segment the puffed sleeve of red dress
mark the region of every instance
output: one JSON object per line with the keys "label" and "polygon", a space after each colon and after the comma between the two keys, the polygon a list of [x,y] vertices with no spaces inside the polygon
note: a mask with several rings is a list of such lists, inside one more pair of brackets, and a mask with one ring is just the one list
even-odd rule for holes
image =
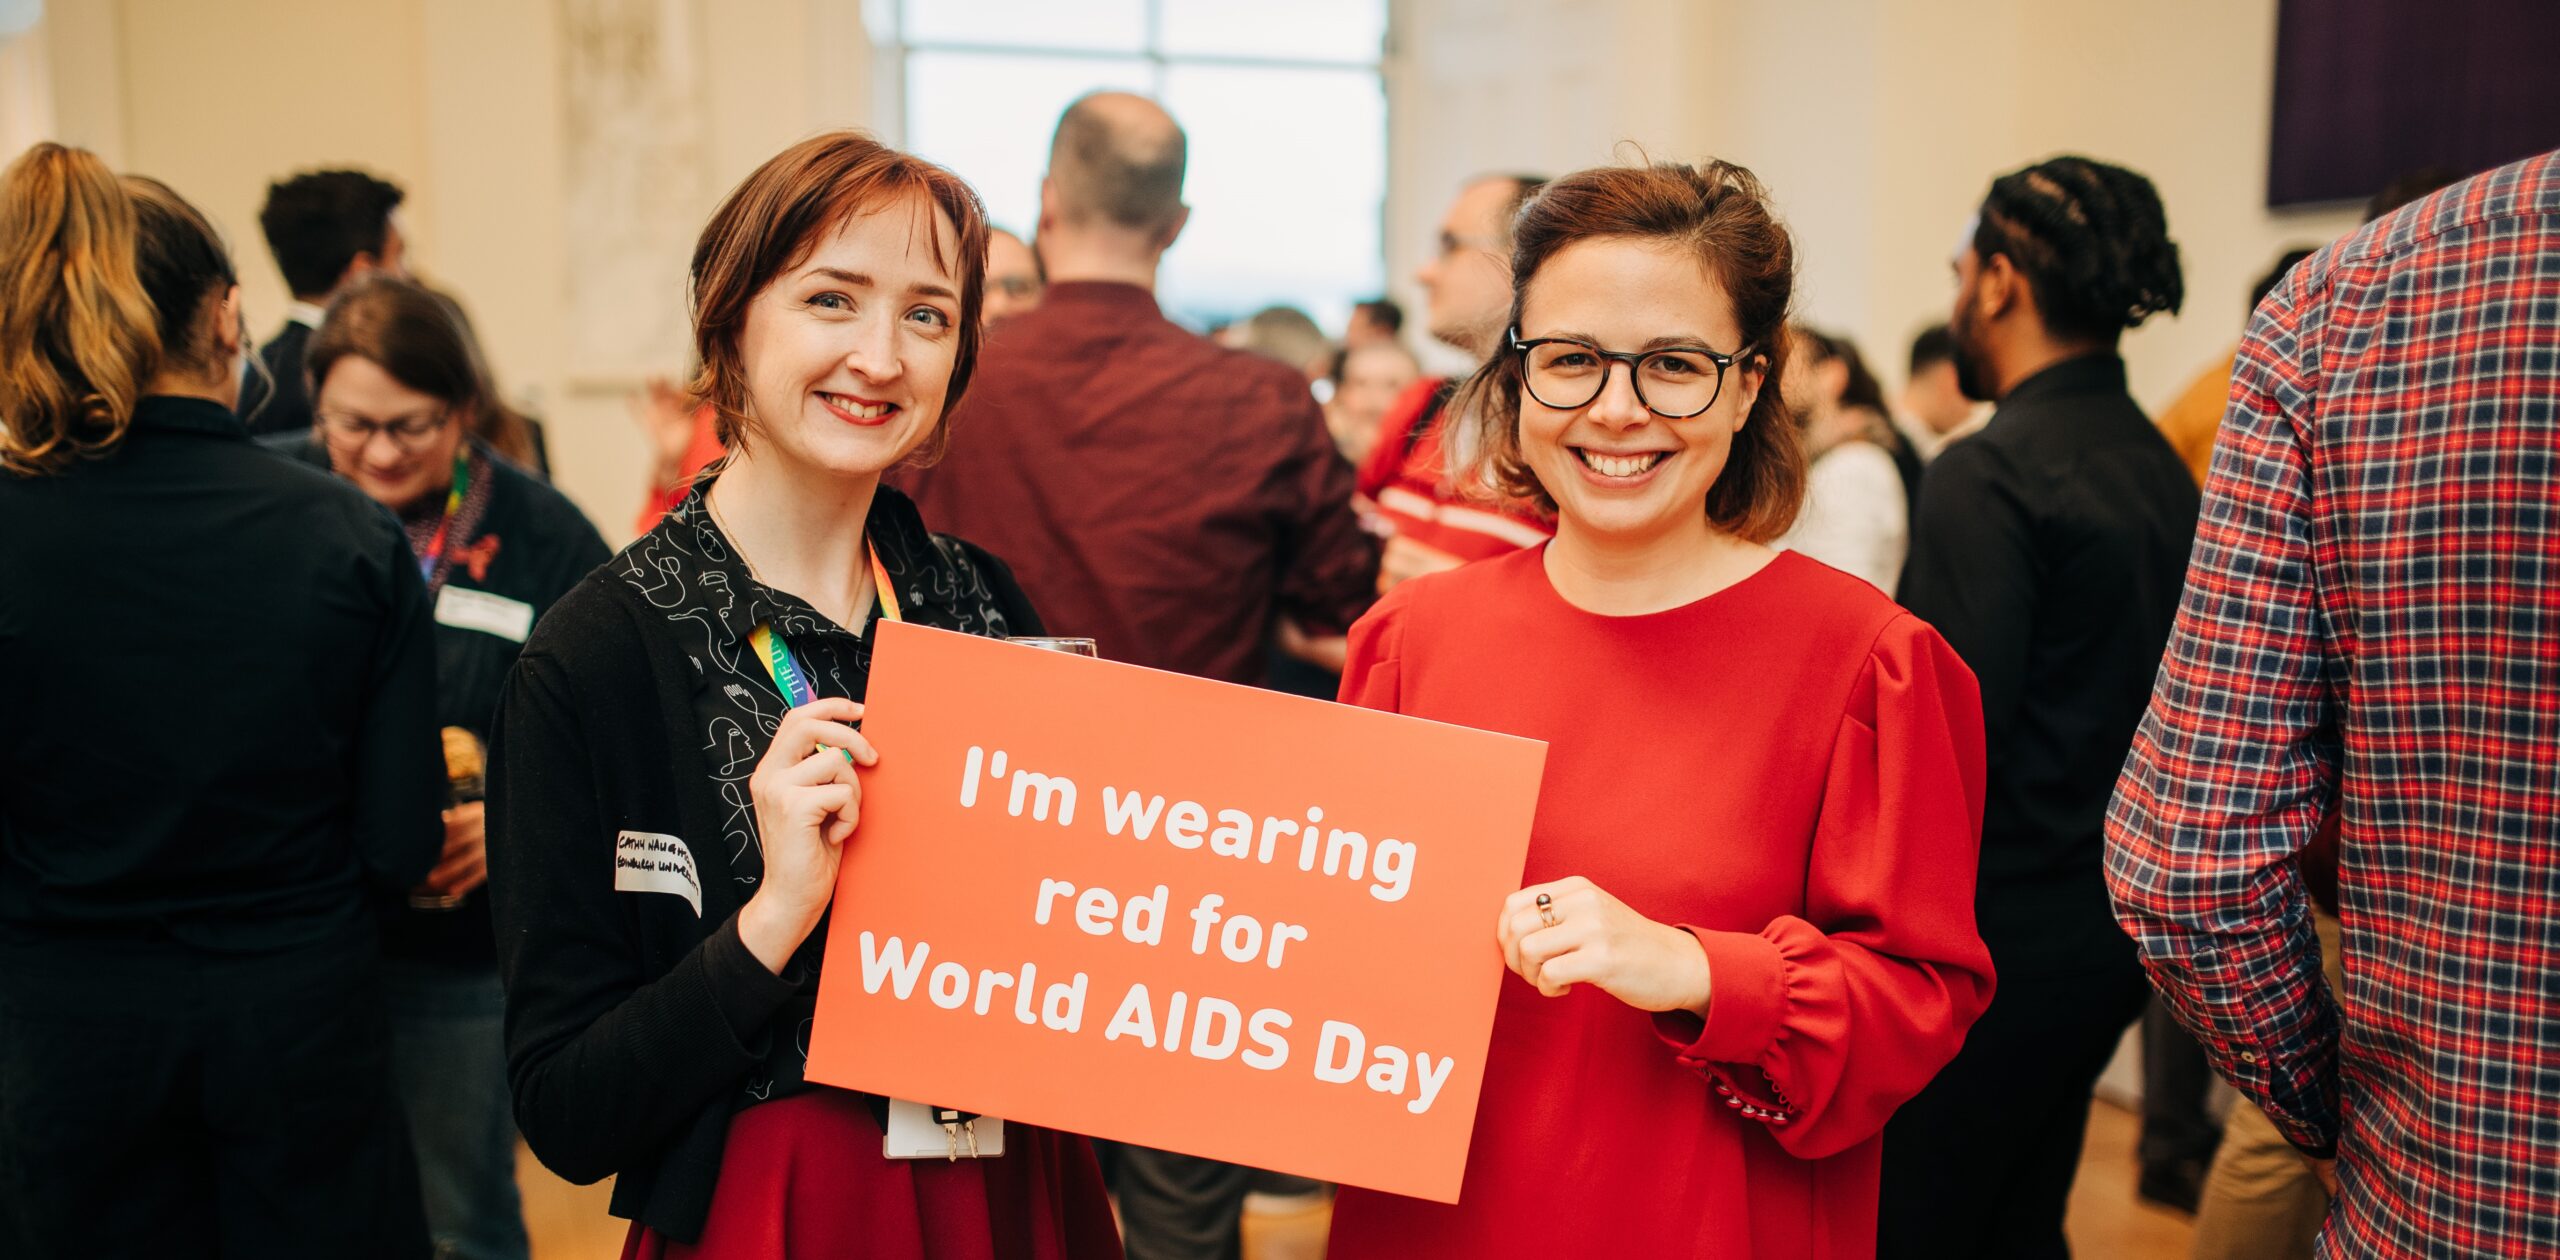
{"label": "puffed sleeve of red dress", "polygon": [[1986,768],[1980,701],[1971,673],[1934,629],[1905,613],[1880,634],[1839,721],[1806,874],[1804,916],[1779,916],[1755,933],[1689,927],[1710,959],[1710,1001],[1705,1019],[1685,1012],[1656,1016],[1656,1029],[1684,1065],[1706,1074],[1719,1102],[1767,1125],[1780,1146],[1803,1159],[1835,1154],[1878,1134],[1890,1116],[1949,1062],[1994,992],[1991,959],[1976,930],[1973,909]]}
{"label": "puffed sleeve of red dress", "polygon": [[1356,621],[1347,631],[1348,641],[1338,697],[1341,703],[1392,713],[1403,711],[1398,703],[1400,675],[1399,662],[1405,608],[1412,595],[1405,585],[1400,585],[1383,596],[1369,614]]}

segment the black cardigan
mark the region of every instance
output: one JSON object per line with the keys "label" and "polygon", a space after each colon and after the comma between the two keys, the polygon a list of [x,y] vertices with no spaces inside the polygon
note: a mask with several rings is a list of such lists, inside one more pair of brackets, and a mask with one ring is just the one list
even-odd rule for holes
{"label": "black cardigan", "polygon": [[[509,1069],[518,1126],[543,1164],[575,1184],[617,1176],[610,1210],[680,1240],[698,1238],[718,1174],[730,1116],[749,1071],[760,1062],[771,1016],[797,989],[800,977],[768,973],[737,936],[741,888],[730,878],[701,878],[701,914],[677,895],[615,892],[616,839],[624,830],[680,837],[705,875],[726,869],[726,857],[701,845],[721,834],[722,807],[695,730],[693,667],[658,615],[610,564],[590,575],[552,607],[520,656],[498,711],[491,756],[490,886],[506,1005]],[[1038,634],[1040,623],[1002,562],[963,544],[1019,633]],[[942,624],[941,608],[919,599],[905,613],[915,623]]]}

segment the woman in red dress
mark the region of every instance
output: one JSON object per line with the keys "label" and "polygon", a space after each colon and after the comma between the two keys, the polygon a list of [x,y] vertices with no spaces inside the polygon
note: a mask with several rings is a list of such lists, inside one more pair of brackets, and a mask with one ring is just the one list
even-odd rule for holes
{"label": "woman in red dress", "polygon": [[1992,993],[1991,965],[1972,918],[1985,762],[1975,679],[1937,634],[1863,582],[1767,545],[1792,519],[1803,489],[1802,453],[1773,383],[1783,367],[1793,248],[1749,171],[1716,163],[1588,171],[1551,184],[1519,213],[1511,338],[1455,402],[1484,482],[1553,513],[1555,539],[1538,548],[1401,585],[1354,629],[1343,697],[1369,707],[1545,740],[1551,747],[1522,888],[1502,906],[1495,932],[1507,966],[1461,1201],[1454,1206],[1345,1190],[1333,1226],[1333,1257],[1489,1256],[1872,1257],[1882,1126],[1951,1057]]}

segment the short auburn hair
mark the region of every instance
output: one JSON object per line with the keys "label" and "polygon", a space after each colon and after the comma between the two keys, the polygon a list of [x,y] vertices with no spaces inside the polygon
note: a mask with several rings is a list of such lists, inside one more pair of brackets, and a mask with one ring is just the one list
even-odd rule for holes
{"label": "short auburn hair", "polygon": [[[1786,327],[1794,267],[1792,237],[1771,211],[1765,188],[1750,170],[1714,159],[1700,166],[1670,163],[1589,169],[1547,183],[1521,206],[1511,227],[1515,242],[1509,327],[1518,330],[1524,296],[1539,270],[1566,246],[1589,239],[1616,238],[1673,244],[1690,253],[1727,294],[1747,353],[1733,371],[1759,371],[1763,384],[1741,430],[1735,433],[1727,464],[1705,496],[1704,511],[1718,529],[1755,543],[1776,539],[1794,522],[1803,498],[1806,468],[1801,442],[1775,382],[1782,376],[1789,348]],[[1457,483],[1488,494],[1524,500],[1551,518],[1558,504],[1524,461],[1519,441],[1522,358],[1505,344],[1468,380],[1448,407],[1462,429],[1451,449]]]}
{"label": "short auburn hair", "polygon": [[[691,312],[699,369],[689,387],[694,396],[713,407],[721,444],[737,450],[754,426],[748,407],[750,390],[740,345],[749,306],[780,274],[802,263],[823,236],[856,216],[888,210],[904,198],[920,196],[954,226],[960,308],[954,362],[941,418],[909,460],[929,464],[947,449],[947,419],[959,404],[975,368],[980,345],[979,317],[988,244],[988,224],[980,198],[969,185],[943,167],[888,147],[859,130],[837,130],[804,139],[769,159],[727,195],[704,228],[690,266]],[[946,247],[940,225],[928,216],[923,228],[937,255]]]}

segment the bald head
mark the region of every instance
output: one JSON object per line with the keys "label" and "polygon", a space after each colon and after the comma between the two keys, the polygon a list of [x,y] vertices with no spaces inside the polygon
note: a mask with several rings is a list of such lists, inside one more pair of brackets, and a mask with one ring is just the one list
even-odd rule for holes
{"label": "bald head", "polygon": [[1055,131],[1048,173],[1056,194],[1056,212],[1069,225],[1101,222],[1132,231],[1153,233],[1176,226],[1182,217],[1181,189],[1187,160],[1187,140],[1181,127],[1154,101],[1132,94],[1102,91],[1081,98],[1065,110]]}

